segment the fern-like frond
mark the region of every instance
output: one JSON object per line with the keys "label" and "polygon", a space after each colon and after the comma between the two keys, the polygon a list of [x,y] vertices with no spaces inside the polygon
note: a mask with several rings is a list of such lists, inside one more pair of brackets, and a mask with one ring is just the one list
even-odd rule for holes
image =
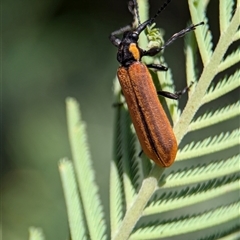
{"label": "fern-like frond", "polygon": [[29,230],[29,240],[45,240],[45,239],[42,229],[34,227],[30,227]]}
{"label": "fern-like frond", "polygon": [[[125,209],[125,200],[123,184],[123,174],[122,157],[123,153],[122,146],[122,136],[121,123],[120,125],[121,119],[121,109],[116,106],[115,116],[115,124],[116,126],[114,134],[113,155],[113,160],[111,164],[110,171],[110,211],[111,233],[111,237],[119,226],[123,218]],[[116,78],[114,81],[114,92],[116,96],[116,105],[117,105],[120,100],[120,84]]]}
{"label": "fern-like frond", "polygon": [[206,104],[206,103],[214,100],[232,91],[240,86],[240,70],[236,70],[235,73],[228,77],[226,77],[219,82],[216,86],[211,86],[208,91],[204,97],[202,101],[202,104]]}
{"label": "fern-like frond", "polygon": [[235,220],[234,225],[238,222],[240,202],[236,202],[229,205],[222,206],[218,208],[205,212],[200,215],[186,216],[185,218],[169,220],[167,223],[163,223],[158,225],[142,227],[134,232],[129,239],[133,240],[144,239],[144,240],[151,239],[160,239],[168,237],[178,236],[187,232],[192,232],[197,231],[202,229],[206,229],[211,227],[218,226],[229,221]]}
{"label": "fern-like frond", "polygon": [[104,220],[103,209],[98,192],[98,188],[95,182],[95,178],[89,151],[87,143],[87,139],[86,135],[85,124],[82,122],[78,104],[74,99],[70,98],[67,101],[67,114],[68,128],[70,143],[75,170],[76,174],[76,178],[78,182],[79,188],[84,214],[86,216],[86,220],[89,234],[92,239],[106,239],[106,224]]}
{"label": "fern-like frond", "polygon": [[226,230],[221,228],[216,231],[212,234],[211,235],[207,235],[204,237],[198,238],[198,240],[210,240],[214,239],[223,240],[236,240],[240,238],[240,231],[239,233],[240,224],[237,224],[235,225],[229,229]]}
{"label": "fern-like frond", "polygon": [[[179,143],[187,131],[188,126],[192,120],[196,112],[201,105],[202,98],[203,98],[210,84],[217,72],[218,67],[222,59],[228,48],[232,42],[231,40],[237,30],[239,26],[240,12],[240,8],[237,8],[228,27],[225,32],[220,38],[216,47],[212,55],[210,60],[206,63],[204,63],[204,68],[196,87],[192,93],[186,106],[178,122],[174,125],[174,131],[177,139]],[[194,22],[199,19],[195,16],[198,16],[196,5],[197,7],[201,5],[201,1],[197,1],[197,3],[193,4],[193,1],[189,1],[190,10],[193,21]],[[204,44],[202,44],[201,39],[202,37],[198,29],[195,32],[200,52],[201,52],[201,48],[205,48]],[[199,12],[202,13],[202,9],[200,8]]]}
{"label": "fern-like frond", "polygon": [[74,168],[72,162],[67,159],[61,159],[59,165],[59,169],[62,182],[65,199],[66,203],[69,222],[69,226],[72,240],[82,239],[86,238],[88,235],[88,229],[87,229],[85,224],[85,220],[82,203],[81,203],[77,184],[76,177],[74,172]]}
{"label": "fern-like frond", "polygon": [[195,142],[197,143],[191,142],[192,143],[185,145],[184,149],[179,149],[176,159],[179,161],[185,160],[202,156],[224,150],[225,149],[235,146],[239,144],[239,129],[237,129],[231,132],[223,133],[222,133],[213,137],[209,137],[201,141]]}
{"label": "fern-like frond", "polygon": [[219,3],[219,12],[220,12],[219,16],[220,30],[220,34],[223,34],[230,22],[233,14],[233,10],[234,2],[232,1],[222,1],[220,0]]}
{"label": "fern-like frond", "polygon": [[233,38],[233,42],[240,40],[240,30],[238,31],[237,31]]}
{"label": "fern-like frond", "polygon": [[192,122],[189,127],[188,132],[197,130],[225,121],[235,117],[239,115],[240,103],[240,101],[222,108],[218,109],[214,112],[208,112],[203,115],[202,115]]}
{"label": "fern-like frond", "polygon": [[119,226],[123,218],[125,209],[123,191],[121,176],[119,174],[118,169],[114,161],[111,163],[110,172],[111,170],[110,177],[110,213],[111,231],[111,235],[115,235],[114,234]]}
{"label": "fern-like frond", "polygon": [[[142,173],[144,166],[136,156],[135,145],[131,133],[130,120],[123,107],[119,117],[120,129],[124,129],[118,135],[122,137],[120,143],[123,176],[122,185],[126,196],[127,191],[130,197],[125,197],[126,212],[118,228],[114,230],[113,239],[159,239],[197,231],[218,226],[233,219],[237,221],[236,205],[223,206],[201,214],[191,215],[184,217],[176,217],[172,220],[166,218],[166,212],[174,210],[180,211],[184,206],[187,212],[189,206],[192,211],[197,212],[191,207],[199,203],[204,204],[205,201],[223,197],[227,191],[234,193],[239,190],[239,155],[233,154],[221,160],[216,160],[214,153],[226,150],[239,145],[239,130],[223,133],[220,128],[216,136],[211,136],[211,131],[204,140],[198,132],[199,140],[195,143],[190,143],[178,151],[177,157],[178,163],[175,169],[164,174],[164,170],[154,165],[148,176]],[[212,35],[208,25],[207,8],[209,1],[188,0],[193,24],[204,21],[205,25],[197,28],[192,35],[187,36],[185,52],[187,61],[186,65],[188,86],[191,81],[195,82],[190,91],[188,102],[182,114],[177,104],[172,100],[165,100],[174,123],[174,131],[178,142],[180,143],[185,134],[189,131],[193,132],[197,130],[215,125],[220,122],[229,120],[239,115],[239,102],[231,105],[222,107],[212,112],[200,115],[197,119],[193,121],[195,114],[202,105],[218,98],[238,87],[239,71],[234,69],[235,73],[222,79],[215,87],[210,87],[213,79],[217,81],[217,74],[231,67],[235,67],[239,60],[237,55],[239,50],[233,50],[233,54],[226,54],[238,31],[240,13],[239,9],[231,10],[237,4],[231,3],[221,3],[220,9],[225,5],[225,19],[221,19],[221,32],[220,37],[215,47],[212,41]],[[158,72],[153,78],[158,90],[159,83],[156,79],[157,75],[162,90],[171,92],[175,91],[171,72]],[[164,212],[165,215],[158,214],[161,221],[160,226],[156,223],[151,224],[143,217],[144,227],[139,228],[136,224],[141,216],[148,216]],[[198,54],[196,46],[198,47],[203,63],[203,69],[201,73],[196,67]],[[138,193],[135,184],[137,178],[142,180],[142,175],[144,178]],[[196,164],[195,159],[199,160],[204,157],[205,164]],[[225,228],[228,231],[236,227],[236,223],[232,224]],[[159,59],[154,59],[155,64],[162,63],[163,56]],[[216,234],[222,235],[226,230],[220,229]],[[186,168],[183,160],[189,160]],[[132,167],[135,163],[131,160],[137,161],[137,167]],[[124,149],[128,145],[131,149]],[[236,202],[235,198],[230,202]],[[141,5],[144,1],[139,1]],[[128,141],[125,146],[124,141]],[[131,231],[136,231],[131,235]],[[203,237],[208,235],[202,234]]]}
{"label": "fern-like frond", "polygon": [[[218,72],[221,72],[227,69],[240,62],[240,48],[237,49],[232,53],[228,55],[227,56],[220,64],[218,68]],[[240,34],[240,31],[239,32]]]}
{"label": "fern-like frond", "polygon": [[190,183],[197,183],[220,177],[223,177],[227,175],[236,174],[239,172],[239,154],[228,159],[225,159],[221,161],[213,161],[208,164],[193,166],[189,168],[179,169],[176,171],[172,171],[169,175],[165,177],[163,175],[162,179],[165,183],[162,187],[162,188],[166,188],[186,185]]}
{"label": "fern-like frond", "polygon": [[206,5],[204,5],[203,1],[188,1],[189,5],[189,8],[192,16],[192,20],[194,24],[204,21],[205,24],[200,28],[196,29],[195,33],[199,48],[200,55],[201,55],[204,66],[209,62],[213,52],[212,36],[208,23],[208,19],[206,16]]}
{"label": "fern-like frond", "polygon": [[[149,2],[147,1],[139,1],[137,0],[139,13],[140,18],[141,22],[142,22],[146,21],[149,17],[149,15],[148,11],[145,10],[149,8]],[[139,39],[139,45],[141,48],[145,48],[147,46],[148,42],[147,36],[144,34],[140,34]],[[151,58],[146,57],[148,63],[149,63],[148,60],[152,61],[151,60]]]}
{"label": "fern-like frond", "polygon": [[[196,66],[196,52],[197,50],[194,35],[193,33],[189,33],[186,37],[185,43],[185,47],[186,65],[186,72],[187,84],[189,87],[192,82],[196,82],[197,78]],[[190,92],[192,89],[193,88],[190,88]]]}
{"label": "fern-like frond", "polygon": [[[203,202],[223,195],[227,192],[229,193],[240,190],[240,179],[232,180],[232,177],[224,179],[224,181],[220,180],[214,180],[202,183],[200,183],[196,186],[192,187],[187,187],[183,189],[177,191],[173,191],[167,194],[163,192],[159,197],[156,193],[156,197],[152,201],[145,209],[142,216],[147,216],[155,214],[161,212],[161,213],[170,211],[180,209],[184,207],[191,207],[191,205]],[[188,182],[189,180],[191,178],[188,178]]]}
{"label": "fern-like frond", "polygon": [[210,0],[205,0],[201,1],[203,2],[203,7],[206,9],[208,5]]}
{"label": "fern-like frond", "polygon": [[122,154],[123,154],[122,158],[123,164],[122,162],[123,168],[123,182],[125,194],[125,199],[127,203],[128,203],[132,202],[133,198],[134,198],[137,191],[134,180],[135,179],[137,178],[136,174],[138,174],[138,170],[135,168],[139,168],[137,163],[138,159],[136,157],[136,138],[130,117],[129,113],[125,107],[124,107],[122,108],[121,109],[121,120],[122,142],[122,150],[123,148]]}
{"label": "fern-like frond", "polygon": [[[211,132],[203,139],[202,135],[198,133],[199,139],[195,142],[181,143],[182,148],[177,153],[177,163],[173,168],[166,171],[148,160],[144,155],[139,157],[139,145],[126,104],[122,96],[119,83],[115,79],[114,92],[116,97],[114,145],[113,158],[111,162],[110,185],[110,213],[111,239],[115,240],[138,239],[161,239],[176,236],[182,237],[200,231],[202,239],[206,239],[210,236],[217,236],[222,237],[226,234],[236,236],[236,228],[239,224],[239,200],[234,197],[227,202],[220,201],[213,205],[207,204],[218,198],[224,198],[228,192],[234,195],[240,190],[239,173],[239,154],[233,151],[219,161],[215,154],[239,146],[239,129],[223,132],[221,128],[213,137]],[[204,26],[198,26],[195,31],[188,35],[185,43],[187,86],[194,80],[194,84],[190,91],[187,104],[182,113],[176,101],[166,98],[166,104],[174,124],[174,131],[178,144],[182,140],[185,134],[215,125],[224,121],[228,123],[229,119],[239,116],[239,101],[231,105],[222,107],[214,111],[199,115],[197,119],[193,120],[196,113],[202,105],[219,98],[239,87],[240,71],[236,66],[239,61],[240,48],[234,49],[231,54],[227,52],[231,44],[240,37],[239,21],[240,17],[240,0],[236,5],[234,0],[225,1],[220,0],[219,5],[220,17],[219,21],[220,35],[216,45],[212,42],[212,35],[207,16],[207,7],[210,0],[188,0],[191,16],[191,22],[195,24],[205,21]],[[66,202],[72,240],[85,239],[108,239],[106,222],[96,183],[87,141],[85,125],[81,118],[79,107],[74,99],[68,98],[67,103],[67,113],[68,129],[73,162],[63,158],[59,164],[60,173]],[[166,91],[175,92],[172,73],[170,69],[166,72],[152,73],[156,88]],[[147,18],[146,1],[139,1],[140,18],[143,23]],[[159,45],[163,40],[156,29],[151,28],[152,37],[150,41],[159,40]],[[226,77],[219,81],[217,74],[230,68],[233,74],[226,73]],[[147,37],[142,33],[139,39],[144,50],[147,45]],[[196,69],[198,61],[198,50],[202,61],[203,69]],[[163,56],[153,59],[154,64],[164,63]],[[29,239],[43,240],[40,236],[39,232]],[[152,222],[147,219],[157,217],[158,221]],[[141,226],[137,224],[143,215],[143,222]],[[170,210],[173,217],[165,217]],[[197,163],[200,158],[204,159],[204,163]],[[210,233],[205,233],[206,229],[214,230]],[[164,135],[166,142],[169,137]],[[202,205],[204,210],[197,208]],[[32,234],[37,232],[32,228]],[[147,62],[153,60],[148,57]],[[145,127],[146,133],[149,128]]]}

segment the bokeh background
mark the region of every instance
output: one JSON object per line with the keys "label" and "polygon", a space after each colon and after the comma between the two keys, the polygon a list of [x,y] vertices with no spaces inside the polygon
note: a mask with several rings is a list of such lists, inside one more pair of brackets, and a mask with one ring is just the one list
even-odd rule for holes
{"label": "bokeh background", "polygon": [[[107,219],[108,217],[109,167],[112,154],[113,122],[113,99],[112,86],[118,64],[116,60],[116,48],[109,42],[108,37],[112,31],[131,22],[132,18],[127,9],[127,0],[122,1],[70,0],[3,0],[2,5],[2,112],[2,141],[1,160],[2,164],[1,177],[2,203],[1,207],[3,235],[3,240],[28,239],[28,227],[33,226],[41,227],[47,239],[67,239],[69,235],[65,204],[58,169],[58,160],[63,157],[71,157],[67,131],[65,109],[65,99],[69,96],[76,98],[80,103],[83,118],[87,125],[88,138],[94,167],[96,171],[96,178]],[[173,1],[156,21],[158,26],[165,29],[165,39],[184,27],[190,19],[188,9],[187,1]],[[165,51],[165,58],[172,70],[177,90],[185,86],[184,40],[179,40]],[[209,7],[210,23],[214,35],[218,34],[217,26],[218,0],[211,0]],[[152,15],[164,0],[152,1],[150,11]]]}

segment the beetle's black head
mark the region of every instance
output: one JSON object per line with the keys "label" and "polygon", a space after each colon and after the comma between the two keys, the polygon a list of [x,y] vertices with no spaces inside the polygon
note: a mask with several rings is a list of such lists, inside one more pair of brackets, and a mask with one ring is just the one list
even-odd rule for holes
{"label": "beetle's black head", "polygon": [[121,42],[118,47],[117,59],[121,65],[127,67],[136,61],[140,61],[142,51],[138,46],[139,33],[135,31],[127,31],[125,32],[124,33]]}
{"label": "beetle's black head", "polygon": [[[153,17],[149,19],[142,23],[140,23],[137,3],[136,0],[132,0],[132,4],[130,4],[129,9],[133,16],[138,19],[138,25],[136,29],[132,29],[129,25],[118,30],[113,32],[109,37],[111,42],[117,47],[118,47],[117,59],[121,65],[126,67],[130,66],[133,62],[140,61],[142,56],[143,56],[143,50],[139,48],[137,42],[141,33],[147,26],[152,24],[160,13],[163,11],[171,0],[166,0],[166,1]],[[117,36],[117,35],[121,35],[119,34],[123,34],[123,37],[121,41]]]}

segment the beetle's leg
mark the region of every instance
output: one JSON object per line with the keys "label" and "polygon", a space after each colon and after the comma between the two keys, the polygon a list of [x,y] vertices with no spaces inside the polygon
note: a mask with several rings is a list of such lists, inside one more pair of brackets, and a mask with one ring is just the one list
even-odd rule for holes
{"label": "beetle's leg", "polygon": [[173,35],[172,36],[161,48],[160,46],[160,51],[167,47],[169,45],[177,39],[181,37],[182,37],[189,32],[190,32],[196,29],[197,26],[205,24],[203,23],[205,22],[201,22],[199,23],[194,25],[190,25],[190,26],[178,32]]}
{"label": "beetle's leg", "polygon": [[157,94],[160,95],[161,95],[168,98],[176,100],[180,98],[183,94],[187,92],[193,84],[193,82],[191,82],[190,86],[185,87],[183,90],[178,91],[174,93],[172,93],[165,91],[157,91]]}
{"label": "beetle's leg", "polygon": [[[154,47],[155,48],[152,48],[146,51],[144,49],[142,52],[142,56],[153,56],[157,54],[162,49],[158,48]],[[167,71],[168,69],[168,68],[161,64],[147,64],[145,65],[149,68],[157,69],[155,70],[162,71]]]}
{"label": "beetle's leg", "polygon": [[152,68],[155,69],[159,71],[167,71],[168,69],[168,68],[160,64],[148,64],[146,65],[148,68]]}
{"label": "beetle's leg", "polygon": [[159,53],[162,49],[157,47],[154,47],[148,50],[144,50],[142,54],[142,56],[154,56]]}
{"label": "beetle's leg", "polygon": [[112,107],[116,108],[114,107],[119,107],[123,106],[124,102],[119,102],[118,103],[114,103],[113,102]]}

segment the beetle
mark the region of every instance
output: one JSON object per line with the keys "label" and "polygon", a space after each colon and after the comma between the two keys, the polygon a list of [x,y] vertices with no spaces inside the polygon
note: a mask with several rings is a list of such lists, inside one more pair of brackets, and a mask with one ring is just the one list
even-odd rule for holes
{"label": "beetle", "polygon": [[[177,142],[171,125],[162,106],[159,101],[158,96],[159,95],[173,99],[178,99],[182,94],[188,90],[188,87],[179,92],[173,93],[162,91],[157,91],[154,85],[150,74],[148,68],[155,69],[161,71],[167,71],[168,68],[161,64],[145,64],[140,60],[144,56],[153,56],[157,54],[174,41],[189,32],[195,30],[197,26],[204,24],[203,22],[188,27],[173,35],[163,46],[150,48],[149,50],[143,50],[138,45],[139,36],[145,28],[153,23],[158,16],[166,7],[171,1],[171,0],[166,1],[158,10],[156,14],[151,18],[142,23],[140,23],[138,11],[138,6],[135,0],[129,4],[129,10],[138,21],[138,26],[133,28],[130,24],[111,33],[109,37],[110,41],[118,48],[117,59],[120,64],[120,66],[117,71],[117,75],[127,104],[130,115],[132,121],[141,146],[144,153],[158,165],[162,167],[168,167],[172,165],[175,159],[178,148]],[[122,40],[116,36],[122,34]]]}

